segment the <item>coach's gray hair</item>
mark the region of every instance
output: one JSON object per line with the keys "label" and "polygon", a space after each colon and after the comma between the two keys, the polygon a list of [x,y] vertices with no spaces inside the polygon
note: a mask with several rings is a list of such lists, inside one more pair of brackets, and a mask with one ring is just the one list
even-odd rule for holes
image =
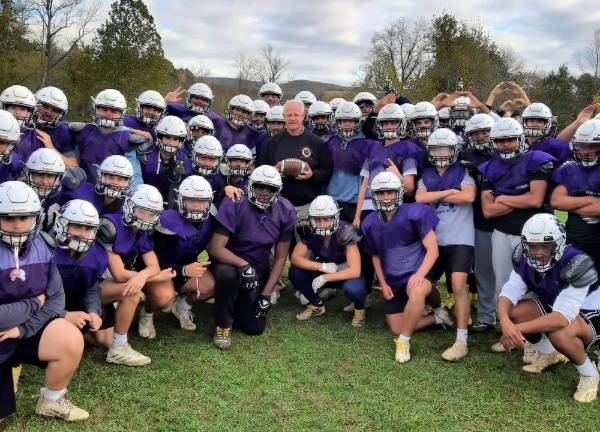
{"label": "coach's gray hair", "polygon": [[286,111],[286,110],[289,106],[296,105],[297,105],[302,113],[304,110],[304,104],[301,100],[297,99],[292,99],[285,102],[283,110],[284,116]]}

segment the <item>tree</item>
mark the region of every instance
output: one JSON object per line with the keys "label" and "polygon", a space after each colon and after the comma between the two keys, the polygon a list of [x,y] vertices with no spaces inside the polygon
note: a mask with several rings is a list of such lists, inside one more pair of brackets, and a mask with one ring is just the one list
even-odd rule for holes
{"label": "tree", "polygon": [[580,69],[584,72],[589,72],[594,79],[600,78],[600,28],[595,30],[586,47],[584,48],[576,54]]}
{"label": "tree", "polygon": [[271,44],[266,44],[262,49],[259,57],[256,62],[256,68],[253,79],[261,84],[268,82],[279,82],[281,79],[283,74],[289,66],[291,62],[291,60],[280,53],[275,52]]}
{"label": "tree", "polygon": [[550,107],[554,115],[558,116],[560,129],[572,121],[572,120],[581,107],[576,107],[575,90],[573,79],[569,72],[567,65],[561,65],[557,71],[552,71],[537,82],[529,93],[530,100],[534,102],[542,102]]}
{"label": "tree", "polygon": [[236,80],[237,80],[237,88],[238,94],[243,94],[248,93],[251,89],[256,87],[256,83],[253,82],[255,75],[255,71],[260,67],[256,58],[248,55],[243,52],[238,52],[233,59],[233,68]]}
{"label": "tree", "polygon": [[[46,86],[49,80],[52,69],[64,60],[91,30],[90,26],[93,22],[100,5],[100,1],[86,2],[82,0],[30,0],[32,11],[37,15],[41,29],[40,46],[42,57],[42,64],[40,80],[41,86]],[[59,34],[71,31],[75,34],[66,42],[66,49],[60,49]]]}

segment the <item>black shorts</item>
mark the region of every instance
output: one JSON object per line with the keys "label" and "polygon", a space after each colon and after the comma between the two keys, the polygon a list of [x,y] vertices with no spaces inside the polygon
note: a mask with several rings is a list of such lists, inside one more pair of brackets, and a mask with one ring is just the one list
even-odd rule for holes
{"label": "black shorts", "polygon": [[600,310],[585,310],[581,309],[579,314],[582,318],[590,327],[592,331],[592,339],[586,348],[586,350],[595,344],[600,345]]}
{"label": "black shorts", "polygon": [[408,301],[407,286],[403,286],[398,288],[391,288],[395,296],[390,300],[385,300],[384,313],[387,315],[402,313],[404,310]]}
{"label": "black shorts", "polygon": [[[109,328],[114,327],[115,317],[115,309],[112,302],[107,305],[102,305],[102,312],[100,316],[102,320],[102,324],[99,330],[104,330]],[[67,301],[65,306],[65,310],[70,311],[85,311],[84,305],[77,301],[73,301],[69,302]],[[87,330],[87,325],[82,328],[82,332],[85,333]]]}
{"label": "black shorts", "polygon": [[426,278],[432,282],[439,280],[444,273],[446,275],[447,285],[449,285],[450,277],[451,274],[457,272],[469,274],[472,270],[474,251],[474,247],[466,245],[451,245],[449,246],[439,246],[439,256],[430,272],[429,272]]}

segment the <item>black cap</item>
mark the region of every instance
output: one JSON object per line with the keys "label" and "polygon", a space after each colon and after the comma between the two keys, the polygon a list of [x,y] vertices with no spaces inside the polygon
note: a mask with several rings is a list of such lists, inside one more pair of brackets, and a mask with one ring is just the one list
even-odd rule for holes
{"label": "black cap", "polygon": [[411,103],[410,99],[408,97],[404,96],[398,96],[396,99],[396,104],[401,105],[405,103]]}

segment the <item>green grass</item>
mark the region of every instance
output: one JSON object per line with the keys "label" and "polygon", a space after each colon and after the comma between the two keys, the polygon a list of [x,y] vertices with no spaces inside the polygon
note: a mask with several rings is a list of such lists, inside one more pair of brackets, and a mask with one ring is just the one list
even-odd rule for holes
{"label": "green grass", "polygon": [[248,337],[234,331],[234,344],[230,351],[222,352],[212,348],[213,306],[204,304],[196,310],[197,332],[179,330],[172,315],[160,314],[156,320],[158,337],[154,342],[132,337],[133,346],[153,358],[150,366],[138,369],[110,365],[104,362],[104,353],[94,349],[87,350],[80,369],[70,387],[69,397],[92,414],[87,422],[71,425],[35,416],[32,396],[43,383],[43,373],[35,368],[25,366],[18,394],[18,412],[3,423],[7,431],[46,431],[73,430],[114,431],[351,431],[393,431],[414,430],[483,431],[598,430],[598,402],[586,405],[575,403],[571,398],[579,377],[572,365],[560,366],[539,376],[521,373],[520,353],[501,355],[491,353],[488,348],[498,338],[494,333],[470,336],[470,355],[460,364],[446,364],[439,354],[454,341],[454,331],[435,329],[418,333],[412,340],[412,360],[403,366],[393,361],[394,345],[383,320],[383,301],[379,293],[374,294],[374,305],[367,311],[367,326],[358,332],[349,325],[350,315],[340,311],[345,303],[340,294],[327,304],[327,315],[307,322],[298,323],[293,315],[301,309],[287,288],[284,296],[270,316],[267,331],[261,337]]}

